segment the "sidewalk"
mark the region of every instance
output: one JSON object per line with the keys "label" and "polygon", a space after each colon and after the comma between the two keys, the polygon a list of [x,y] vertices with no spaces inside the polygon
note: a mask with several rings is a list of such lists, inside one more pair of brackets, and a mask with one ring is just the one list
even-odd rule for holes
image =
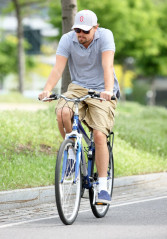
{"label": "sidewalk", "polygon": [[19,104],[15,103],[0,103],[0,111],[11,111],[15,110],[26,111],[34,111],[32,112],[39,110],[44,110],[48,108],[48,105],[46,104],[41,104],[37,103],[39,104],[35,103],[34,104],[30,103],[17,103]]}
{"label": "sidewalk", "polygon": [[[153,195],[153,191],[157,191],[157,194],[162,194],[158,196],[167,195],[167,174],[165,171],[164,173],[146,174],[148,175],[131,176],[127,177],[115,178],[114,183],[114,187],[113,196],[114,198],[114,195],[118,195],[118,197],[126,197],[128,200],[128,195],[131,192],[135,191],[135,193],[139,192],[139,193],[144,195],[145,191],[148,190],[150,191],[149,196]],[[41,204],[55,202],[55,199],[54,186],[47,186],[49,187],[44,187],[24,189],[8,191],[4,191],[0,192],[0,211],[11,209],[16,209],[26,207],[30,207]]]}

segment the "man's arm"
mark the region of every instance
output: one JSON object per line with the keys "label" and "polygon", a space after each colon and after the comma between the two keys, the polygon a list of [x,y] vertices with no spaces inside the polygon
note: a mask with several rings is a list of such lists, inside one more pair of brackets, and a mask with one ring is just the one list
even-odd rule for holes
{"label": "man's arm", "polygon": [[59,55],[56,55],[56,63],[51,72],[46,84],[44,88],[44,91],[39,94],[39,97],[41,101],[44,97],[49,97],[50,93],[57,83],[61,77],[67,62],[67,58],[63,56]]}
{"label": "man's arm", "polygon": [[111,96],[113,95],[114,81],[114,66],[113,68],[114,62],[114,52],[110,50],[111,51],[104,51],[102,54],[102,65],[104,72],[104,77],[105,91],[101,92],[101,97],[107,100],[111,100]]}

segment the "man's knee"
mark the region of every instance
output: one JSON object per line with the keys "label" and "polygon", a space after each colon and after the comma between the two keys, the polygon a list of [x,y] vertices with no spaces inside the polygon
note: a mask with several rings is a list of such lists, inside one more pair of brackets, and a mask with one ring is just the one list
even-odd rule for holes
{"label": "man's knee", "polygon": [[94,140],[95,144],[97,144],[101,145],[106,143],[107,142],[106,135],[100,131],[96,130],[93,131],[94,136]]}
{"label": "man's knee", "polygon": [[63,121],[61,120],[65,121],[71,119],[73,115],[73,113],[71,109],[67,107],[63,107],[63,108],[57,110],[56,115],[57,113],[57,118],[58,122]]}

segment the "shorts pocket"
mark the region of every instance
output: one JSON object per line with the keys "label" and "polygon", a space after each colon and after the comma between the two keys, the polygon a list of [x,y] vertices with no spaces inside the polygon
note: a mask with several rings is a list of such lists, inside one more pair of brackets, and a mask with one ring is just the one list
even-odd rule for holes
{"label": "shorts pocket", "polygon": [[111,107],[110,106],[109,113],[109,122],[108,127],[110,132],[111,132],[114,124],[115,110]]}
{"label": "shorts pocket", "polygon": [[110,116],[114,118],[115,116],[115,109],[111,107],[110,108]]}

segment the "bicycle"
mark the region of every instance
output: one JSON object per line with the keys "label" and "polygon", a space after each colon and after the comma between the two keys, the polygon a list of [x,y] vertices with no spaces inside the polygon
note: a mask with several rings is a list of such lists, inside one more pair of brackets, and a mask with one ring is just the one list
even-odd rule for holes
{"label": "bicycle", "polygon": [[[89,195],[90,205],[93,213],[95,217],[100,218],[105,216],[109,208],[109,204],[96,203],[95,199],[97,195],[98,189],[98,174],[95,163],[95,147],[93,139],[93,134],[94,133],[90,132],[90,138],[85,131],[79,120],[78,110],[78,106],[80,102],[88,98],[94,98],[98,100],[105,100],[100,98],[100,94],[97,94],[93,91],[88,91],[88,93],[85,97],[71,99],[61,95],[52,94],[49,98],[44,98],[43,101],[54,100],[61,98],[65,99],[68,103],[68,101],[74,102],[75,111],[73,118],[72,133],[66,134],[65,139],[62,143],[59,149],[57,156],[55,171],[55,195],[57,208],[60,218],[64,224],[68,225],[72,224],[75,220],[78,214],[80,203],[81,198],[83,195],[85,189],[89,189]],[[112,195],[114,179],[114,168],[113,153],[114,133],[111,131],[107,138],[107,144],[109,152],[109,160],[107,182],[107,189],[111,197]],[[70,159],[69,152],[69,149],[71,149],[76,158]],[[83,137],[88,147],[83,147],[82,142]],[[115,97],[112,97],[112,101],[116,99]],[[85,154],[87,158],[86,162]]]}

